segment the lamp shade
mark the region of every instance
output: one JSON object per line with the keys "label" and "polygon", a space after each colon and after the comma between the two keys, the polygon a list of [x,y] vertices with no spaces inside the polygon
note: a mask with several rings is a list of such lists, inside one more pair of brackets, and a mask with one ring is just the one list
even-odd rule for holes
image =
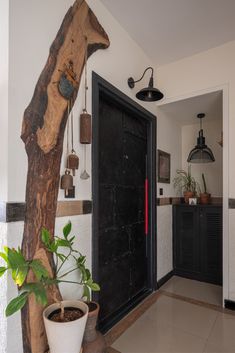
{"label": "lamp shade", "polygon": [[203,135],[203,131],[202,126],[201,119],[205,117],[205,114],[201,113],[196,116],[200,119],[200,124],[201,128],[199,132],[199,136],[197,139],[197,144],[190,152],[187,161],[190,163],[210,163],[215,161],[215,159],[212,151],[205,143],[205,138]]}
{"label": "lamp shade", "polygon": [[149,102],[156,101],[157,101],[163,98],[163,93],[159,90],[156,88],[147,87],[142,89],[136,94],[136,97],[140,100]]}

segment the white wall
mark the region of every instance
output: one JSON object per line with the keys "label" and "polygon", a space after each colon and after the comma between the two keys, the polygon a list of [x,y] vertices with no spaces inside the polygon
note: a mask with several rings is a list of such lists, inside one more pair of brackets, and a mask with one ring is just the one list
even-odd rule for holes
{"label": "white wall", "polygon": [[172,197],[176,195],[176,191],[174,190],[173,183],[173,179],[175,176],[177,169],[181,168],[182,162],[182,135],[181,126],[176,122],[167,114],[158,107],[157,110],[157,148],[171,154],[171,180],[170,184],[162,183],[157,183],[157,196],[160,197],[159,192],[159,188],[163,188],[163,197]]}
{"label": "white wall", "polygon": [[[218,142],[221,138],[222,126],[222,120],[212,120],[214,121],[203,122],[203,126],[204,136],[206,139],[206,143],[208,147],[210,147],[213,152],[215,158],[215,162],[211,163],[201,164],[191,164],[191,171],[193,176],[200,185],[201,190],[203,193],[202,173],[204,173],[207,185],[207,192],[211,193],[212,197],[222,197],[223,193],[223,179],[222,174],[223,170],[222,155],[223,150],[222,149]],[[182,127],[182,168],[187,171],[188,165],[187,159],[190,151],[196,144],[199,128],[199,124],[195,124],[191,125],[186,125]]]}
{"label": "white wall", "polygon": [[0,167],[0,200],[7,200],[7,192],[8,176],[7,172],[8,158],[8,70],[9,48],[9,0],[5,0],[0,2],[0,53],[1,51],[0,60],[0,104],[1,108],[0,129],[0,146],[1,150]]}
{"label": "white wall", "polygon": [[230,209],[228,217],[228,196],[235,199],[235,155],[233,151],[235,150],[234,142],[235,120],[235,103],[234,99],[235,93],[235,72],[234,68],[235,54],[235,41],[233,41],[221,46],[198,54],[159,68],[158,71],[158,81],[165,93],[165,103],[174,101],[196,95],[218,90],[223,88],[223,116],[224,120],[223,125],[224,138],[223,159],[223,188],[225,197],[224,202],[224,232],[223,257],[224,261],[223,290],[224,297],[235,300],[235,229],[230,226],[228,235],[228,223],[231,223],[231,217],[234,217],[235,211]]}
{"label": "white wall", "polygon": [[[9,125],[9,137],[8,141],[9,155],[9,172],[8,201],[24,201],[27,166],[27,161],[23,143],[20,138],[22,119],[24,110],[30,102],[37,80],[43,68],[47,58],[50,46],[59,28],[66,11],[73,2],[72,0],[56,0],[42,1],[34,0],[30,1],[26,0],[18,1],[10,0],[10,50],[9,107],[8,121]],[[110,48],[106,50],[100,50],[91,56],[88,62],[88,80],[89,84],[88,99],[88,111],[91,112],[91,74],[93,70],[136,101],[135,92],[130,90],[126,83],[129,76],[138,78],[146,67],[152,65],[145,54],[120,26],[101,3],[97,0],[88,0],[88,2],[109,36],[111,44]],[[76,199],[91,199],[91,179],[83,181],[79,178],[84,162],[83,157],[84,147],[78,143],[79,130],[79,116],[83,107],[83,87],[81,87],[74,109],[75,125],[75,148],[80,158],[80,167],[74,182],[77,188]],[[78,245],[82,252],[87,255],[87,263],[91,266],[91,215],[70,217],[79,236]],[[8,346],[1,353],[22,353],[20,320],[18,314],[8,320],[7,340]],[[23,227],[23,221],[8,225],[7,241],[9,246],[18,246],[21,242]],[[87,158],[87,169],[91,175],[91,149],[88,145]],[[56,231],[66,223],[66,218],[56,220]],[[74,293],[75,289],[62,288],[65,298]],[[16,293],[16,289],[9,283],[8,300]],[[154,103],[142,104],[154,114],[156,107]],[[65,156],[63,156],[61,170],[64,171]],[[59,199],[63,199],[63,192],[60,190]],[[0,315],[0,322],[4,319]]]}
{"label": "white wall", "polygon": [[[157,148],[171,154],[171,180],[170,184],[162,183],[157,183],[157,197],[170,197],[177,196],[173,186],[173,179],[175,176],[177,169],[181,168],[182,162],[182,130],[180,125],[176,122],[167,114],[158,107],[157,110]],[[173,269],[172,236],[172,205],[157,206],[157,222],[156,226],[157,238],[157,280],[161,279]],[[159,188],[163,188],[163,196],[159,196]]]}

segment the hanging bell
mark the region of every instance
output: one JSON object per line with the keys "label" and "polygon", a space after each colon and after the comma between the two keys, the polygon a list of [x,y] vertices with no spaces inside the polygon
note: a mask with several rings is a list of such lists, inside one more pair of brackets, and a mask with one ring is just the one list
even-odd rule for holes
{"label": "hanging bell", "polygon": [[67,197],[68,193],[68,190],[72,188],[73,188],[73,178],[70,174],[70,172],[67,168],[64,175],[62,175],[61,180],[61,189],[65,190],[65,194]]}
{"label": "hanging bell", "polygon": [[72,170],[72,173],[74,177],[75,175],[75,170],[78,169],[79,165],[79,158],[76,154],[76,153],[72,148],[71,154],[68,155],[67,162],[67,168]]}
{"label": "hanging bell", "polygon": [[92,133],[91,130],[91,115],[86,112],[86,110],[85,109],[81,115],[80,113],[80,143],[83,144],[90,144],[91,142]]}

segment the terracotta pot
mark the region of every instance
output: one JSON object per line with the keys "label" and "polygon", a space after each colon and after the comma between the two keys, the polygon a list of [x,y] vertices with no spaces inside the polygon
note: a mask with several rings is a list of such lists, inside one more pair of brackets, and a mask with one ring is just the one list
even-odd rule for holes
{"label": "terracotta pot", "polygon": [[211,201],[211,194],[207,193],[201,193],[200,196],[200,204],[209,204]]}
{"label": "terracotta pot", "polygon": [[89,302],[91,303],[87,303],[87,304],[89,308],[88,318],[84,334],[83,343],[83,353],[105,353],[106,348],[106,344],[105,340],[103,336],[100,332],[96,330],[96,326],[100,307],[98,303],[94,302]]}
{"label": "terracotta pot", "polygon": [[193,198],[195,195],[195,193],[194,192],[186,191],[184,193],[184,197],[185,203],[189,204],[187,203],[189,203],[189,198]]}
{"label": "terracotta pot", "polygon": [[81,318],[70,322],[61,323],[63,322],[55,322],[48,319],[49,315],[54,311],[60,308],[60,303],[55,303],[47,307],[43,312],[43,318],[48,341],[50,353],[79,353],[80,351],[87,319],[88,315],[88,306],[84,302],[78,301],[63,301],[64,307],[72,307],[81,309],[84,314]]}

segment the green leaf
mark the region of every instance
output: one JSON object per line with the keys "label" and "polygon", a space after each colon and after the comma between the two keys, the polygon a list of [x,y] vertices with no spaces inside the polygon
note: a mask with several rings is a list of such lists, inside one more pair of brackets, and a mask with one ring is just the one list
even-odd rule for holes
{"label": "green leaf", "polygon": [[48,230],[44,228],[42,228],[41,235],[42,242],[43,242],[46,247],[48,247],[50,244],[50,238],[51,238],[50,234]]}
{"label": "green leaf", "polygon": [[7,247],[3,247],[6,253],[8,265],[8,268],[12,270],[12,278],[15,282],[17,285],[22,286],[26,278],[28,273],[29,265],[22,254],[21,250],[19,249],[17,250],[13,248],[13,249]]}
{"label": "green leaf", "polygon": [[10,301],[10,302],[7,307],[5,311],[5,313],[7,317],[13,314],[22,308],[23,308],[27,301],[28,295],[28,293],[27,292],[23,292],[17,297]]}
{"label": "green leaf", "polygon": [[73,243],[73,239],[74,241],[75,237],[74,235],[73,237],[69,239],[69,241],[72,245]]}
{"label": "green leaf", "polygon": [[3,275],[7,269],[6,267],[0,267],[0,277],[3,276]]}
{"label": "green leaf", "polygon": [[86,274],[86,278],[88,281],[91,277],[91,274],[89,270],[90,269],[85,269]]}
{"label": "green leaf", "polygon": [[30,266],[34,273],[37,279],[38,280],[40,281],[42,277],[49,277],[48,271],[47,270],[43,265],[40,260],[36,260],[38,259],[34,260],[30,263]]}
{"label": "green leaf", "polygon": [[47,304],[47,297],[46,290],[43,284],[41,283],[26,283],[22,288],[22,289],[34,294],[36,298],[36,301],[44,306]]}
{"label": "green leaf", "polygon": [[79,256],[79,258],[77,258],[77,261],[78,265],[82,264],[83,265],[84,264],[86,260],[86,256],[81,256],[83,255]]}
{"label": "green leaf", "polygon": [[100,291],[100,287],[97,283],[93,282],[89,282],[89,284],[87,281],[87,285],[91,288],[92,291]]}
{"label": "green leaf", "polygon": [[84,285],[83,292],[83,298],[86,298],[87,302],[90,302],[90,291],[87,285]]}
{"label": "green leaf", "polygon": [[0,252],[0,256],[3,260],[4,258],[4,260],[8,265],[9,263],[8,258],[6,254],[2,252]]}
{"label": "green leaf", "polygon": [[12,269],[16,269],[20,267],[25,265],[27,263],[25,259],[20,250],[19,248],[18,251],[14,249],[11,249],[7,247],[5,247],[5,249],[9,264]]}
{"label": "green leaf", "polygon": [[26,263],[25,264],[21,266],[16,269],[12,269],[12,278],[15,282],[17,285],[22,286],[27,276],[29,268],[29,265],[30,264]]}
{"label": "green leaf", "polygon": [[66,240],[71,231],[72,225],[70,221],[65,225],[64,229],[63,227],[63,233]]}
{"label": "green leaf", "polygon": [[60,247],[66,247],[70,248],[71,246],[70,242],[68,241],[70,240],[64,239],[60,239],[60,237],[57,241],[57,245]]}
{"label": "green leaf", "polygon": [[58,258],[63,262],[66,257],[65,255],[58,253],[57,254]]}
{"label": "green leaf", "polygon": [[48,247],[48,250],[54,253],[56,253],[56,252],[58,248],[58,246],[57,241],[53,241]]}

